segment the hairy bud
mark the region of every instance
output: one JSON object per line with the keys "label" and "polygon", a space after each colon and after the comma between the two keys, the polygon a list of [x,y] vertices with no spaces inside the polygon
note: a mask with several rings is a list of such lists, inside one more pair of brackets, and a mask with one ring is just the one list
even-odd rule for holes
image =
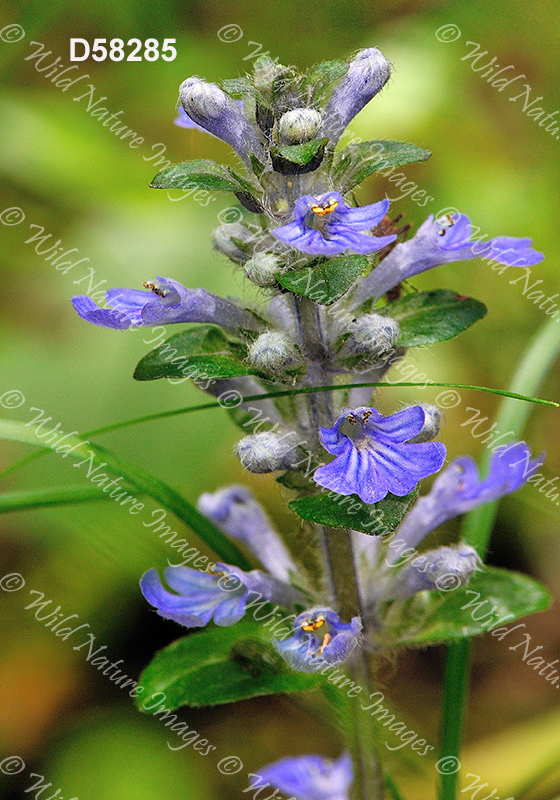
{"label": "hairy bud", "polygon": [[319,131],[322,121],[321,113],[311,108],[297,108],[285,113],[281,118],[278,124],[278,132],[280,137],[284,143],[290,145],[304,143],[316,137]]}
{"label": "hairy bud", "polygon": [[383,361],[387,359],[388,355],[393,353],[395,343],[399,334],[399,326],[395,319],[374,313],[363,315],[351,323],[348,328],[350,334],[346,339],[339,352],[340,357],[346,361],[353,369],[365,371],[375,366],[381,366]]}
{"label": "hairy bud", "polygon": [[224,254],[237,263],[245,263],[250,257],[250,253],[246,252],[239,247],[234,240],[236,240],[246,245],[248,250],[253,238],[253,234],[245,227],[238,223],[230,223],[221,225],[212,231],[212,244],[215,250]]}
{"label": "hairy bud", "polygon": [[280,331],[268,331],[257,337],[250,345],[248,355],[251,365],[266,374],[273,375],[295,365],[301,360],[299,351],[296,346],[286,334]]}
{"label": "hairy bud", "polygon": [[275,274],[281,271],[278,257],[270,253],[263,253],[257,252],[244,265],[244,269],[246,277],[258,286],[262,288],[272,287],[276,284]]}
{"label": "hairy bud", "polygon": [[263,160],[264,153],[255,129],[250,125],[238,103],[233,100],[221,89],[216,84],[208,83],[196,77],[190,77],[182,83],[179,90],[179,95],[182,106],[189,117],[200,126],[232,146],[241,157],[248,160],[251,153]]}
{"label": "hairy bud", "polygon": [[236,452],[243,466],[249,471],[257,474],[274,472],[285,469],[292,469],[298,460],[297,449],[290,437],[282,436],[269,431],[247,436],[238,442],[236,446]]}

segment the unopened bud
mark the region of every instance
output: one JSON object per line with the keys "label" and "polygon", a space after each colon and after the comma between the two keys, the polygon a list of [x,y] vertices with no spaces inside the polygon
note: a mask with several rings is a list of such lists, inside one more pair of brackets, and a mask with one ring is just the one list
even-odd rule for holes
{"label": "unopened bud", "polygon": [[[480,568],[481,561],[477,552],[472,546],[465,544],[450,546],[445,546],[419,554],[415,552],[406,555],[405,563],[410,561],[397,575],[386,593],[387,598],[405,599],[418,592],[425,590],[438,590],[444,592],[452,591],[468,583],[474,572]],[[390,566],[395,567],[400,566],[398,562]]]}
{"label": "unopened bud", "polygon": [[248,160],[251,152],[260,159],[264,159],[264,153],[257,134],[244,115],[242,108],[219,87],[215,84],[204,81],[196,77],[190,77],[182,83],[179,90],[180,101],[187,115],[195,122],[209,132],[231,145],[243,159]]}
{"label": "unopened bud", "polygon": [[340,357],[348,362],[348,366],[358,370],[368,370],[376,366],[382,366],[381,362],[393,353],[395,343],[399,335],[400,329],[397,321],[391,318],[374,313],[360,317],[349,325],[350,334],[339,351]]}
{"label": "unopened bud", "polygon": [[248,355],[251,365],[265,374],[274,375],[274,373],[281,372],[294,365],[300,361],[300,353],[296,346],[285,333],[278,331],[268,331],[257,337],[250,345]]}
{"label": "unopened bud", "polygon": [[274,472],[280,470],[293,468],[298,459],[296,448],[289,437],[279,435],[270,431],[260,433],[247,436],[237,443],[236,452],[243,466],[249,471],[257,474]]}
{"label": "unopened bud", "polygon": [[304,143],[316,137],[319,131],[322,121],[321,113],[311,108],[297,108],[287,112],[281,117],[278,127],[278,133],[283,142],[288,145]]}
{"label": "unopened bud", "polygon": [[369,48],[359,51],[350,64],[347,72],[331,95],[324,110],[324,121],[322,135],[329,138],[332,144],[337,141],[348,124],[371,99],[381,90],[390,77],[391,69],[390,63],[377,48]]}
{"label": "unopened bud", "polygon": [[278,257],[269,253],[263,253],[257,252],[244,265],[244,269],[246,277],[258,286],[262,288],[273,286],[276,284],[276,273],[281,271]]}
{"label": "unopened bud", "polygon": [[218,251],[224,254],[237,263],[245,263],[250,257],[250,250],[253,239],[253,234],[245,227],[238,223],[231,223],[221,225],[212,231],[212,246]]}

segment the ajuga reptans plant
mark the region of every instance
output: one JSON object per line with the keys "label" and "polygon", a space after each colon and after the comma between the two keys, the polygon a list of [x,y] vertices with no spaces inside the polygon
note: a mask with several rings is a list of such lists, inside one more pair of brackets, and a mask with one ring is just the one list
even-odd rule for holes
{"label": "ajuga reptans plant", "polygon": [[[406,142],[368,141],[336,147],[349,122],[388,82],[392,65],[377,48],[359,51],[351,60],[326,61],[301,74],[264,56],[255,62],[254,75],[214,84],[193,76],[181,83],[178,125],[200,128],[230,144],[243,164],[239,171],[203,159],[166,168],[153,179],[153,188],[221,190],[237,197],[238,218],[214,230],[213,246],[258,289],[259,304],[250,305],[184,286],[173,277],[153,277],[140,288],[110,289],[101,308],[85,295],[74,299],[75,310],[87,322],[119,330],[190,323],[166,341],[162,339],[137,365],[135,379],[190,379],[223,402],[242,434],[235,451],[248,473],[275,473],[292,510],[301,518],[301,551],[312,549],[321,565],[321,574],[303,567],[296,548],[289,549],[249,489],[236,485],[200,496],[197,509],[209,523],[242,546],[239,564],[226,559],[202,568],[185,563],[165,569],[165,585],[154,568],[141,577],[141,592],[159,615],[186,628],[201,628],[158,654],[143,676],[144,698],[166,686],[166,705],[212,705],[270,693],[323,689],[345,723],[350,754],[330,763],[318,755],[284,759],[261,771],[273,786],[302,800],[369,800],[383,796],[382,746],[387,737],[397,738],[405,725],[385,729],[372,710],[376,656],[403,647],[455,641],[546,606],[546,592],[528,578],[485,567],[475,549],[464,542],[439,547],[424,545],[424,539],[445,521],[520,488],[540,464],[523,441],[496,447],[489,474],[482,480],[469,456],[446,463],[446,447],[438,439],[442,417],[439,407],[425,403],[397,409],[386,417],[375,406],[373,388],[412,346],[431,345],[459,334],[486,313],[482,303],[449,291],[418,292],[406,282],[413,276],[442,264],[479,257],[509,267],[533,266],[543,259],[529,240],[500,236],[487,242],[473,241],[469,218],[461,212],[426,220],[414,235],[391,214],[387,198],[360,207],[352,190],[378,170],[427,159],[431,153]],[[495,605],[489,617],[463,610],[467,585]],[[419,482],[437,473],[430,491],[419,498]]]}

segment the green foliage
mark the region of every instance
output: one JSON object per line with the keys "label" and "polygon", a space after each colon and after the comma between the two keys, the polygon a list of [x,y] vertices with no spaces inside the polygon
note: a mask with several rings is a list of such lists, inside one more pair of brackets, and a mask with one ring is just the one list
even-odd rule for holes
{"label": "green foliage", "polygon": [[367,505],[356,495],[344,497],[335,493],[333,497],[325,493],[309,495],[289,503],[289,507],[302,518],[323,525],[334,528],[352,529],[373,535],[384,535],[395,530],[411,504],[416,498],[418,493],[416,489],[405,497],[397,497],[389,493],[384,499],[373,505]]}
{"label": "green foliage", "polygon": [[348,63],[342,59],[321,62],[308,70],[303,83],[304,88],[309,88],[312,94],[313,101],[318,105],[323,105],[330,91],[332,84],[344,76],[348,70]]}
{"label": "green foliage", "polygon": [[[550,605],[551,597],[547,589],[533,579],[520,573],[498,568],[487,567],[472,577],[468,585],[446,593],[437,590],[419,593],[402,604],[394,603],[388,611],[382,627],[382,644],[386,646],[433,644],[461,640],[484,632],[500,619],[507,618],[507,624],[525,615],[546,609]],[[470,603],[470,608],[463,608]]]}
{"label": "green foliage", "polygon": [[486,306],[478,301],[444,289],[410,294],[375,311],[380,314],[391,317],[399,322],[400,330],[397,346],[410,347],[431,344],[451,339],[469,327],[484,316],[487,312]]}
{"label": "green foliage", "polygon": [[321,164],[328,139],[324,138],[320,138],[301,144],[279,146],[271,149],[271,156],[274,169],[279,172],[285,175],[302,174],[315,170]]}
{"label": "green foliage", "polygon": [[200,159],[170,166],[156,174],[150,185],[152,188],[163,189],[181,189],[185,190],[195,188],[214,191],[224,191],[236,193],[250,193],[252,189],[251,185],[228,167],[207,159]]}
{"label": "green foliage", "polygon": [[158,653],[140,677],[139,685],[144,686],[144,691],[136,701],[140,711],[150,697],[158,692],[164,692],[166,696],[164,705],[171,710],[187,705],[192,707],[217,705],[269,694],[296,692],[312,688],[317,685],[319,679],[316,675],[294,672],[288,667],[274,648],[270,631],[261,623],[248,619],[244,619],[229,627],[213,627],[190,635],[176,641]]}
{"label": "green foliage", "polygon": [[243,362],[247,352],[240,341],[228,336],[219,328],[213,325],[199,325],[182,331],[172,336],[163,344],[155,348],[140,360],[134,372],[134,380],[144,381],[170,377],[179,378],[191,377],[195,380],[216,380],[251,374],[253,373]]}
{"label": "green foliage", "polygon": [[411,143],[383,140],[351,143],[336,154],[331,171],[332,178],[339,191],[343,194],[362,182],[366,178],[373,173],[410,163],[427,160],[432,153]]}
{"label": "green foliage", "polygon": [[276,274],[276,280],[283,286],[296,294],[310,299],[322,305],[330,305],[344,295],[351,287],[357,278],[366,268],[368,264],[367,258],[362,255],[352,255],[335,257],[328,260],[319,259],[307,267],[301,270]]}

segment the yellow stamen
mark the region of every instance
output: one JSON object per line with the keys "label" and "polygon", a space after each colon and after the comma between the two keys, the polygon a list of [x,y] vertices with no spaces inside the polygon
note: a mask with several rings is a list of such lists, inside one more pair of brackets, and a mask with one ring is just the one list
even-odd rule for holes
{"label": "yellow stamen", "polygon": [[328,214],[333,212],[337,208],[338,204],[338,200],[332,200],[326,205],[321,205],[323,206],[315,205],[311,206],[311,211],[321,218]]}
{"label": "yellow stamen", "polygon": [[154,284],[150,282],[143,282],[143,284],[144,288],[148,289],[155,293],[157,295],[161,297],[165,297],[166,293],[165,291],[159,288]]}
{"label": "yellow stamen", "polygon": [[325,618],[320,616],[315,619],[301,625],[301,628],[306,631],[313,631],[318,629],[322,627],[325,623]]}

